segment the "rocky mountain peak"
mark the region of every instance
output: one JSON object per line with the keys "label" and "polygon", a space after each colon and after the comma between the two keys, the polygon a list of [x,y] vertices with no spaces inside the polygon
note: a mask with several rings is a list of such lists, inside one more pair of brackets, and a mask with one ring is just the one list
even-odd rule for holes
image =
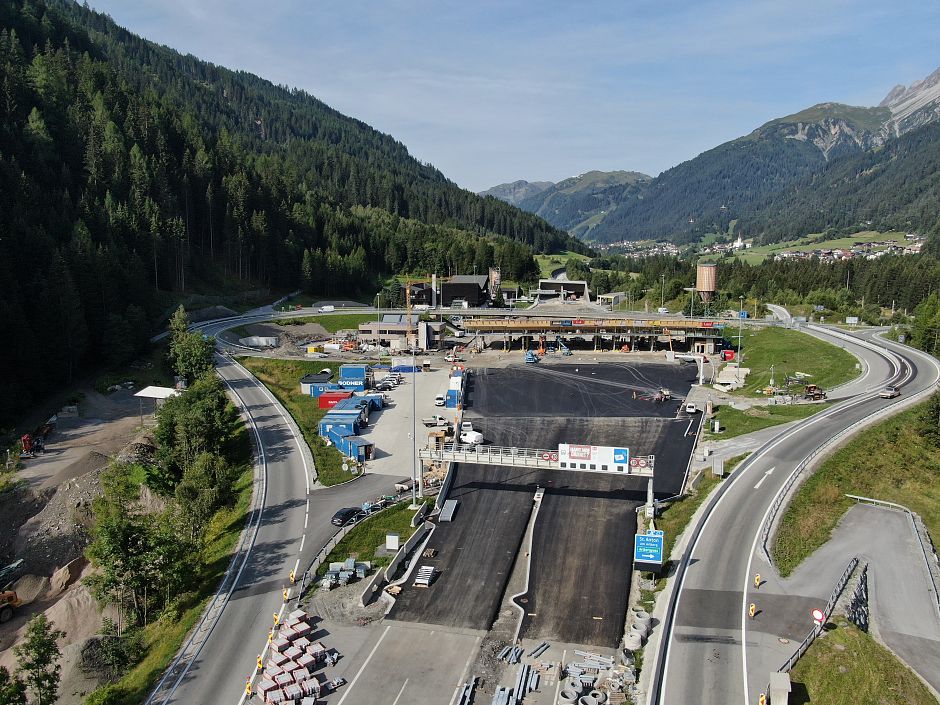
{"label": "rocky mountain peak", "polygon": [[879,105],[890,109],[892,114],[884,129],[889,135],[898,136],[929,123],[940,120],[940,68],[922,80],[916,81],[909,86],[898,85],[893,88]]}

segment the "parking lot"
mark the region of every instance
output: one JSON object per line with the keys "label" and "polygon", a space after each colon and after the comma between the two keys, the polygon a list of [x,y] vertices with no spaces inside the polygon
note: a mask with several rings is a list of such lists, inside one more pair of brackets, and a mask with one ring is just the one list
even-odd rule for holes
{"label": "parking lot", "polygon": [[[416,425],[418,446],[427,445],[427,429],[420,422],[421,418],[439,414],[453,420],[455,410],[434,406],[434,397],[447,388],[450,366],[439,358],[423,358],[432,360],[431,372],[402,373],[403,383],[392,390],[385,392],[391,399],[391,405],[370,416],[369,425],[359,434],[375,444],[375,455],[366,465],[366,472],[403,478],[412,476],[413,460],[412,432]],[[417,422],[413,424],[413,401],[415,406]],[[377,371],[376,382],[384,376]],[[422,358],[418,362],[420,366]]]}

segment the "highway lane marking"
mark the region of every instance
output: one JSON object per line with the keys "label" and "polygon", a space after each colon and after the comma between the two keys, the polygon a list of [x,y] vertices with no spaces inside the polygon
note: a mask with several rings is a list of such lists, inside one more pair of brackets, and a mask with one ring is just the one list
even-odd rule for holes
{"label": "highway lane marking", "polygon": [[309,513],[305,513],[304,524],[304,529],[308,528]]}
{"label": "highway lane marking", "polygon": [[402,687],[397,696],[391,705],[397,705],[409,681],[409,678],[406,678],[402,686]]}
{"label": "highway lane marking", "polygon": [[301,542],[299,552],[301,552],[302,553],[305,541],[305,536],[304,534],[301,538]]}
{"label": "highway lane marking", "polygon": [[[260,656],[263,662],[268,650],[273,648],[272,644],[266,642],[262,649]],[[254,683],[255,679],[261,677],[261,672],[256,669],[252,673],[249,679],[249,682]],[[284,611],[286,607],[286,603],[283,602],[278,612],[278,620],[280,624]],[[239,701],[238,705],[243,705],[248,693],[243,692]]]}
{"label": "highway lane marking", "polygon": [[[731,492],[737,481],[741,477],[756,464],[755,456],[759,451],[762,456],[769,452],[791,437],[820,422],[829,420],[830,417],[871,401],[875,398],[874,393],[868,393],[844,402],[829,410],[811,417],[799,426],[789,429],[770,441],[768,445],[754,451],[745,463],[751,462],[741,469],[741,474],[732,478],[730,483],[706,517],[693,543],[687,550],[690,558],[693,554],[710,521],[718,512],[719,505]],[[659,693],[659,702],[667,702],[665,695],[667,687],[671,651],[667,651]],[[683,570],[675,588],[675,602],[672,609],[673,614],[677,613],[682,595],[682,588],[686,575]],[[896,370],[898,366],[892,353],[888,358]],[[671,631],[663,636],[666,641],[670,638]],[[746,649],[742,647],[742,654],[746,653]],[[674,627],[670,623],[669,630]],[[742,614],[746,613],[746,607]]]}
{"label": "highway lane marking", "polygon": [[[745,705],[751,702],[748,693],[747,644],[746,636],[748,608],[748,592],[750,584],[753,558],[764,527],[777,500],[784,492],[790,479],[800,470],[800,464],[798,463],[786,481],[780,487],[769,504],[758,526],[752,543],[744,576],[744,588],[742,598],[741,633],[742,653],[742,672],[744,687],[744,695]],[[901,374],[903,365],[908,368],[901,385],[916,377],[915,366],[907,364],[905,360],[885,347],[886,351],[892,354],[892,360],[897,359],[901,364],[895,363],[896,374],[894,376]],[[878,398],[873,393],[856,404],[848,405],[844,409],[848,409],[865,401],[870,401]]]}
{"label": "highway lane marking", "polygon": [[391,628],[391,625],[387,625],[381,636],[369,654],[366,660],[360,668],[349,685],[343,696],[336,705],[342,705],[352,691],[355,685],[365,669],[368,665]]}
{"label": "highway lane marking", "polygon": [[298,568],[299,568],[299,558],[297,558],[295,562],[294,568],[293,571],[294,575],[296,576]]}
{"label": "highway lane marking", "polygon": [[456,689],[448,705],[452,705],[460,693],[464,683],[468,675],[471,664],[476,654],[482,639],[481,637],[477,637],[474,642],[474,646],[470,653],[459,678]]}
{"label": "highway lane marking", "polygon": [[754,487],[754,489],[759,489],[762,484],[766,478],[774,472],[775,466],[765,472],[761,478]]}

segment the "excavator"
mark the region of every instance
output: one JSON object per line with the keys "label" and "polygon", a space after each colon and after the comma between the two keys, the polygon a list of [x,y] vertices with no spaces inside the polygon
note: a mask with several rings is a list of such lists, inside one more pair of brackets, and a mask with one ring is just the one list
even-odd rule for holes
{"label": "excavator", "polygon": [[4,591],[0,593],[0,623],[4,623],[9,621],[13,618],[15,609],[19,608],[22,604],[15,591]]}

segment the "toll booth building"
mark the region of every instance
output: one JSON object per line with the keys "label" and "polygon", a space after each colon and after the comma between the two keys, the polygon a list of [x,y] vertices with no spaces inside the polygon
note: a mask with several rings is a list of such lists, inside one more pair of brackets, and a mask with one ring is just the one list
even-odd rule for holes
{"label": "toll booth building", "polygon": [[455,300],[463,300],[471,307],[480,307],[486,305],[490,299],[490,283],[488,275],[456,275],[441,284],[441,302],[444,307],[451,306]]}
{"label": "toll booth building", "polygon": [[380,321],[370,321],[358,325],[358,335],[360,343],[376,344],[386,346],[394,350],[406,350],[409,346],[409,340],[417,339],[418,348],[424,350],[437,348],[444,330],[444,324],[439,323],[419,321],[417,314],[413,315],[412,325],[408,326],[406,315],[390,314],[385,314]]}

